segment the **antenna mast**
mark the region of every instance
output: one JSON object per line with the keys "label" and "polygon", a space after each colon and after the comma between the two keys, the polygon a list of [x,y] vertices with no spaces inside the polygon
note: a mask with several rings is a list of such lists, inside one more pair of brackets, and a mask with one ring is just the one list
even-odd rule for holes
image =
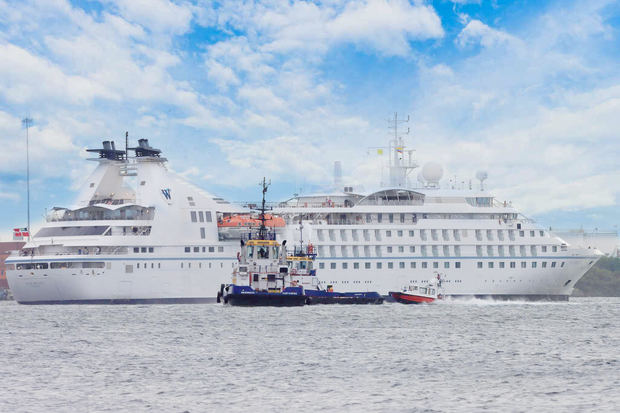
{"label": "antenna mast", "polygon": [[126,131],[125,138],[125,161],[127,164],[128,160],[128,131]]}
{"label": "antenna mast", "polygon": [[[388,129],[394,129],[394,136],[389,145],[390,154],[389,163],[389,182],[392,187],[407,187],[407,176],[409,171],[417,167],[417,163],[413,159],[413,150],[409,150],[405,151],[405,147],[404,142],[398,131],[398,126],[403,123],[407,123],[411,120],[409,116],[405,119],[398,119],[398,115],[395,111],[393,119],[388,119]],[[404,134],[408,134],[411,132],[409,126]],[[405,152],[407,152],[407,157],[405,157]]]}
{"label": "antenna mast", "polygon": [[26,144],[27,166],[27,224],[28,242],[31,238],[30,229],[30,183],[29,160],[29,126],[33,123],[33,119],[27,117],[22,120],[22,124],[26,129]]}
{"label": "antenna mast", "polygon": [[258,184],[262,186],[262,202],[260,212],[261,210],[260,220],[261,218],[261,225],[259,229],[259,239],[266,240],[267,230],[265,223],[266,221],[265,215],[266,205],[266,193],[268,188],[271,184],[271,182],[266,182],[266,178],[264,177],[262,182]]}

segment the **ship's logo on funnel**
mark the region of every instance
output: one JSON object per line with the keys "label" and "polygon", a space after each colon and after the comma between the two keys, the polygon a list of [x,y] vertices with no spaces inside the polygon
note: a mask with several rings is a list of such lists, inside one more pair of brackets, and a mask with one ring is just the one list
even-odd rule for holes
{"label": "ship's logo on funnel", "polygon": [[171,190],[168,188],[164,189],[161,190],[161,191],[166,200],[171,200]]}

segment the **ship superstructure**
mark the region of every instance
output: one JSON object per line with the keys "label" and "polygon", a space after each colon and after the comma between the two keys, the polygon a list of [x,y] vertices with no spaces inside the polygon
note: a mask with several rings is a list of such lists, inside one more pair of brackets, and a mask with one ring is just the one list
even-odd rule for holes
{"label": "ship superstructure", "polygon": [[120,302],[199,302],[215,300],[218,285],[229,280],[232,266],[239,248],[238,240],[220,241],[217,218],[247,212],[244,208],[227,202],[192,185],[168,170],[159,150],[151,147],[146,139],[141,139],[137,147],[119,151],[111,141],[103,141],[103,148],[88,151],[97,154],[97,166],[82,188],[75,204],[67,208],[53,208],[48,214],[46,223],[17,254],[7,258],[7,278],[15,299],[21,303],[97,303]]}

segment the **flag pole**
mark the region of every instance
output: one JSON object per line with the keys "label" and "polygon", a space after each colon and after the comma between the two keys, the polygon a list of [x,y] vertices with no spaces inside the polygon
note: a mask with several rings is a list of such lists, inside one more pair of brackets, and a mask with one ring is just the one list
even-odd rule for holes
{"label": "flag pole", "polygon": [[30,231],[30,182],[29,159],[29,128],[33,121],[31,118],[27,117],[22,120],[22,124],[26,129],[26,144],[27,166],[27,221],[28,241],[29,243],[31,238]]}

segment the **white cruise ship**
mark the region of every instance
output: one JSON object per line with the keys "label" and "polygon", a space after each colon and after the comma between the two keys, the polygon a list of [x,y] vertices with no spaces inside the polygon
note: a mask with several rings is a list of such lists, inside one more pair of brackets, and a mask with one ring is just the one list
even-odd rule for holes
{"label": "white cruise ship", "polygon": [[21,303],[110,303],[143,302],[197,302],[214,301],[220,284],[230,282],[231,269],[239,247],[238,240],[220,241],[218,236],[217,217],[223,215],[248,212],[244,208],[229,203],[189,184],[167,170],[159,150],[150,147],[147,140],[141,139],[137,148],[130,149],[136,156],[128,157],[128,151],[116,150],[113,142],[105,141],[102,149],[88,150],[98,154],[98,166],[87,180],[72,208],[52,208],[46,223],[18,253],[7,258],[7,278],[15,299]]}
{"label": "white cruise ship", "polygon": [[[534,299],[567,300],[575,284],[602,254],[598,250],[572,246],[520,215],[510,204],[500,203],[484,190],[440,189],[441,167],[435,164],[424,165],[422,188],[410,188],[407,176],[417,165],[397,135],[390,144],[390,186],[368,194],[354,193],[351,187],[329,195],[298,196],[277,205],[272,211],[285,226],[277,225],[278,238],[296,246],[302,240],[317,253],[318,278],[338,291],[377,291],[384,295],[407,285],[426,283],[438,273],[442,274],[445,295]],[[130,158],[127,151],[116,150],[113,142],[105,141],[102,149],[96,149],[98,166],[86,182],[73,208],[52,208],[46,223],[18,253],[7,258],[7,278],[15,298],[19,303],[116,303],[139,302],[214,302],[220,284],[229,282],[231,271],[239,249],[239,235],[245,232],[225,225],[222,219],[251,211],[211,195],[169,172],[159,150],[150,147],[147,140],[141,140]]]}
{"label": "white cruise ship", "polygon": [[[482,187],[487,174],[479,171],[480,189],[441,189],[439,183],[444,170],[436,163],[426,163],[417,179],[419,188],[413,188],[408,179],[410,172],[418,167],[411,150],[407,150],[397,132],[398,120],[393,119],[395,135],[387,149],[389,157],[389,184],[375,192],[364,194],[354,192],[352,187],[343,187],[335,193],[296,197],[275,206],[273,212],[285,218],[287,232],[281,236],[297,244],[302,239],[316,250],[319,278],[336,289],[378,291],[384,295],[410,285],[425,284],[439,273],[442,277],[445,295],[500,299],[553,300],[567,300],[577,282],[603,254],[596,248],[569,244],[522,215],[510,203],[499,202]],[[335,186],[340,184],[340,165],[335,166]]]}

